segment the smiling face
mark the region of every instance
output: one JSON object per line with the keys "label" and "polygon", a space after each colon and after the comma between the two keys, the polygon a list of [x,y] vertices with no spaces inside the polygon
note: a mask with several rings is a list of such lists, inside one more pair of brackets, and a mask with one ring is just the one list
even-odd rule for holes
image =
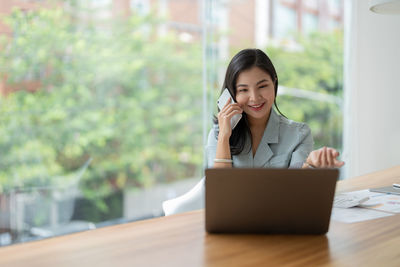
{"label": "smiling face", "polygon": [[274,81],[268,73],[257,67],[253,67],[249,69],[241,72],[238,76],[236,83],[236,100],[248,117],[250,123],[266,123],[269,117],[271,109],[275,99],[275,92]]}

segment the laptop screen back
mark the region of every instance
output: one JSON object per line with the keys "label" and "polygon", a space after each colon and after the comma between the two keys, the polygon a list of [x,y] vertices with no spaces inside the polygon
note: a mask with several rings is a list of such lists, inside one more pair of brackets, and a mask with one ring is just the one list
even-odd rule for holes
{"label": "laptop screen back", "polygon": [[328,231],[332,206],[338,174],[338,169],[271,169],[220,168],[216,169],[207,169],[205,185],[206,189],[206,230],[211,233],[278,233],[301,234],[323,234]]}

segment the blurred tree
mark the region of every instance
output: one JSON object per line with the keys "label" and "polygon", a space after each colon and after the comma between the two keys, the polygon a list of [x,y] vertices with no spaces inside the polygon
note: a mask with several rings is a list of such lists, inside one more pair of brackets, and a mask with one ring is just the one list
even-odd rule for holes
{"label": "blurred tree", "polygon": [[[42,8],[36,11],[23,12],[15,9],[10,16],[3,18],[12,30],[13,38],[1,37],[0,74],[17,90],[5,96],[0,96],[0,192],[16,187],[25,186],[57,185],[65,183],[65,175],[72,173],[85,163],[89,157],[94,159],[83,177],[82,189],[87,197],[92,198],[109,194],[126,186],[146,187],[158,182],[167,182],[200,174],[202,159],[201,101],[195,101],[201,98],[201,49],[199,45],[179,42],[174,34],[158,35],[158,28],[163,21],[154,14],[124,18],[97,18],[90,8],[82,6],[78,1],[68,1],[68,8],[63,7],[63,2],[50,9]],[[34,89],[25,87],[26,81],[39,81],[39,87]]]}
{"label": "blurred tree", "polygon": [[311,127],[315,143],[315,148],[326,146],[331,146],[341,150],[342,146],[342,106],[343,70],[343,34],[339,31],[328,33],[322,33],[316,32],[307,36],[299,38],[298,47],[290,49],[283,47],[277,47],[271,46],[266,49],[277,70],[280,86],[301,89],[307,91],[310,98],[292,95],[288,92],[278,96],[277,101],[280,110],[290,119],[297,121],[305,122]]}

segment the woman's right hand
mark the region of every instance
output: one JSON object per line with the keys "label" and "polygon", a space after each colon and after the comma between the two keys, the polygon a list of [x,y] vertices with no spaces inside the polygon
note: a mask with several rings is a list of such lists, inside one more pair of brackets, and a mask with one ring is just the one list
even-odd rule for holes
{"label": "woman's right hand", "polygon": [[337,159],[339,155],[339,152],[333,148],[327,147],[322,147],[322,148],[312,151],[307,158],[305,164],[303,164],[303,168],[306,168],[310,166],[316,168],[338,168],[342,167],[345,163],[344,162]]}
{"label": "woman's right hand", "polygon": [[231,123],[231,119],[234,115],[239,114],[243,112],[242,108],[240,107],[238,103],[230,103],[230,99],[229,98],[225,105],[222,109],[218,114],[219,134],[219,136],[226,137],[224,138],[228,138],[230,137],[232,132]]}

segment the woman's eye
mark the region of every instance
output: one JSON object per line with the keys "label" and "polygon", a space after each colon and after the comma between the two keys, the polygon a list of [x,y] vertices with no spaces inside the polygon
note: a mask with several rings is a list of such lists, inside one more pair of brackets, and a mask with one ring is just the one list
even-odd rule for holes
{"label": "woman's eye", "polygon": [[248,90],[246,89],[239,89],[239,92],[246,92]]}

